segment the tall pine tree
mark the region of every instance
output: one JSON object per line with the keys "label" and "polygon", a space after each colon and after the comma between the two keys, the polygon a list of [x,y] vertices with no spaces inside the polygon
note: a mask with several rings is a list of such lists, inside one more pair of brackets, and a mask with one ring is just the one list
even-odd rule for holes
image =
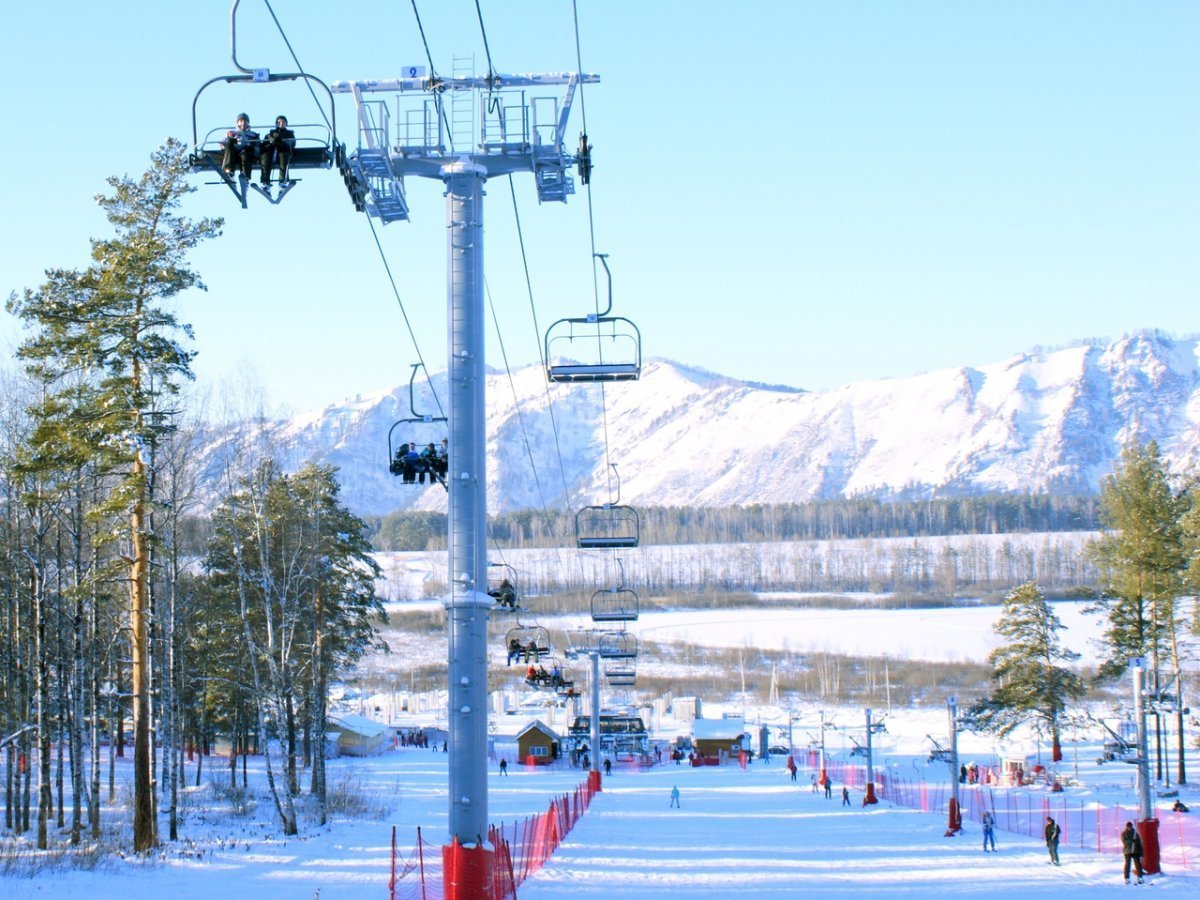
{"label": "tall pine tree", "polygon": [[177,341],[180,334],[190,338],[191,330],[165,305],[183,291],[203,285],[187,264],[187,254],[202,241],[219,234],[220,220],[191,221],[178,213],[183,198],[194,189],[187,185],[187,147],[172,139],[152,153],[150,168],[138,178],[109,177],[110,192],[96,197],[115,233],[111,238],[92,241],[91,264],[82,270],[51,269],[43,286],[11,298],[7,307],[34,329],[19,351],[37,376],[66,383],[74,376],[74,386],[62,389],[60,410],[39,420],[34,446],[50,448],[77,463],[88,459],[113,478],[113,487],[100,513],[125,520],[126,545],[122,555],[129,587],[131,666],[134,732],[134,850],[145,851],[157,843],[152,787],[150,702],[151,686],[148,633],[150,541],[148,486],[150,449],[164,425],[150,412],[163,407],[161,398],[175,394],[182,379],[190,378],[191,351]]}
{"label": "tall pine tree", "polygon": [[1069,703],[1080,698],[1085,690],[1079,674],[1062,664],[1076,661],[1080,655],[1062,647],[1058,633],[1064,628],[1036,584],[1029,582],[1013,590],[1004,600],[1003,613],[993,628],[1004,642],[989,655],[995,687],[990,697],[976,705],[972,712],[975,722],[984,729],[1006,734],[1033,716],[1049,728],[1055,761],[1061,761],[1060,722]]}
{"label": "tall pine tree", "polygon": [[[1108,657],[1099,670],[1102,678],[1114,679],[1124,674],[1132,657],[1146,657],[1150,662],[1151,689],[1157,694],[1168,679],[1163,676],[1169,671],[1175,676],[1176,725],[1179,732],[1178,781],[1185,782],[1182,698],[1180,687],[1179,604],[1187,562],[1182,524],[1185,507],[1184,495],[1174,493],[1155,441],[1142,446],[1130,445],[1123,452],[1119,468],[1101,484],[1101,520],[1106,533],[1095,545],[1095,553],[1106,585],[1108,626],[1103,635]],[[1163,778],[1162,736],[1159,717],[1155,715],[1157,778]]]}

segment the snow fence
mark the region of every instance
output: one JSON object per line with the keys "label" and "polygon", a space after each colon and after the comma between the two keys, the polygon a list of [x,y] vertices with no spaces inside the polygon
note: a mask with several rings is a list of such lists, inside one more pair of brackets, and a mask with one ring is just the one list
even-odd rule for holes
{"label": "snow fence", "polygon": [[[1036,786],[1000,788],[980,785],[959,785],[960,812],[964,820],[980,822],[985,809],[993,812],[998,830],[1042,839],[1046,818],[1051,815],[1062,828],[1061,846],[1117,855],[1122,853],[1120,834],[1126,822],[1137,820],[1137,808],[1083,801]],[[1184,869],[1200,869],[1200,818],[1194,813],[1173,812],[1168,805],[1156,805],[1154,815],[1159,821],[1160,860],[1162,864]],[[947,814],[951,788],[947,782],[933,783],[918,779],[909,779],[876,767],[875,774],[876,795],[894,804],[932,813]],[[831,780],[853,789],[863,789],[867,780],[866,766],[827,759],[825,768]],[[804,761],[810,771],[820,772],[819,754],[809,751]]]}
{"label": "snow fence", "polygon": [[[492,897],[496,900],[515,900],[517,887],[542,867],[586,811],[597,789],[590,780],[578,786],[573,793],[561,795],[552,799],[546,811],[511,824],[491,825],[487,839],[492,847]],[[416,845],[404,857],[397,852],[396,831],[393,826],[389,895],[392,900],[441,900],[445,897],[442,847],[424,839],[418,827]]]}

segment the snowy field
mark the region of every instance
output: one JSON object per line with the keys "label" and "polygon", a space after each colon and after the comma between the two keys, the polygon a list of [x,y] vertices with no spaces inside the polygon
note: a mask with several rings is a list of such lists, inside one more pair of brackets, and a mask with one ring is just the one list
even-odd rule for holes
{"label": "snowy field", "polygon": [[[998,830],[998,853],[981,853],[978,824],[967,820],[963,835],[945,838],[946,813],[923,813],[884,802],[865,810],[855,789],[849,808],[810,791],[808,770],[802,768],[795,784],[778,761],[696,769],[668,764],[645,770],[618,768],[550,862],[518,890],[521,898],[601,897],[618,898],[703,897],[748,899],[799,896],[928,896],[932,894],[986,898],[1071,895],[1107,896],[1122,889],[1119,857],[1077,848],[1065,833],[1061,869],[1049,866],[1042,841]],[[50,897],[193,900],[242,897],[344,900],[388,896],[390,828],[394,823],[403,855],[415,845],[417,826],[434,845],[446,841],[446,754],[404,748],[371,759],[330,761],[330,784],[348,784],[371,808],[353,818],[340,816],[323,829],[302,820],[299,838],[281,839],[258,771],[250,771],[256,805],[243,816],[232,815],[207,782],[188,797],[182,840],[147,862],[113,857],[92,872],[49,871],[32,878],[0,877],[0,897],[10,900]],[[572,791],[584,778],[578,769],[531,769],[512,764],[508,778],[491,771],[489,819],[508,823],[545,810],[551,797]],[[927,761],[925,733],[945,734],[944,710],[895,710],[887,719],[890,742],[876,760],[885,769],[948,785],[947,766]],[[1073,748],[1082,786],[1067,788],[1071,800],[1132,803],[1131,768],[1117,764],[1095,765],[1096,746]],[[1185,896],[1200,896],[1200,870],[1166,866],[1153,889]],[[963,760],[988,761],[995,745],[989,737],[966,734],[959,740]],[[208,777],[224,782],[228,772],[219,759],[208,761]],[[1200,790],[1185,787],[1180,796],[1200,811]],[[1013,788],[1038,804],[1046,788]],[[668,808],[671,786],[681,789],[681,810]],[[835,711],[842,725],[857,720],[861,710]],[[1068,744],[1063,774],[1073,775],[1072,746]]]}
{"label": "snowy field", "polygon": [[[1062,869],[1048,866],[1041,840],[998,831],[999,854],[980,853],[978,825],[968,819],[964,836],[945,838],[945,803],[929,814],[886,803],[864,810],[855,790],[849,807],[809,792],[807,769],[793,785],[778,757],[771,763],[696,769],[667,765],[645,770],[616,770],[563,846],[518,892],[522,898],[736,897],[740,900],[808,895],[1024,897],[1082,893],[1099,896],[1126,889],[1119,876],[1120,858],[1083,849],[1065,833]],[[300,837],[282,839],[257,760],[250,760],[250,803],[237,813],[223,790],[229,771],[220,757],[207,760],[201,785],[184,798],[181,838],[147,861],[106,855],[92,872],[51,865],[32,877],[0,874],[0,900],[72,896],[129,900],[211,898],[387,898],[390,830],[395,824],[402,855],[415,846],[417,827],[435,847],[447,841],[447,755],[425,750],[399,749],[374,758],[330,760],[329,784],[357,799],[362,809],[336,814],[328,827],[317,828],[301,809]],[[993,646],[997,607],[965,607],[940,610],[792,610],[688,611],[644,614],[637,629],[649,640],[935,659],[982,661]],[[928,761],[931,734],[944,743],[948,730],[945,708],[875,710],[888,726],[876,743],[876,764],[888,774],[948,789],[948,766]],[[743,709],[703,698],[706,718],[732,711],[771,726],[771,743],[784,743],[790,712],[794,743],[803,749],[815,738],[821,713],[837,725],[826,736],[832,762],[848,762],[862,709],[817,707],[816,703]],[[1067,732],[1059,774],[1071,783],[1063,797],[1073,804],[1136,805],[1130,765],[1098,764],[1100,734]],[[499,778],[492,761],[489,821],[509,823],[546,811],[551,798],[574,790],[585,778],[578,769],[510,769],[510,777]],[[990,766],[999,753],[1036,757],[1049,751],[1030,734],[1002,743],[987,735],[961,734],[960,759]],[[1153,889],[1200,897],[1200,844],[1188,844],[1190,868],[1167,864]],[[1100,620],[1080,615],[1080,604],[1056,604],[1069,645],[1088,653]],[[405,652],[371,661],[392,666],[398,676],[425,657],[445,659],[444,638],[426,639],[420,660]],[[444,721],[444,702],[421,694],[407,724],[437,725]],[[996,807],[1008,797],[1037,805],[1048,796],[1045,787],[998,789]],[[662,739],[689,732],[688,723],[667,717],[653,723]],[[1179,794],[1200,820],[1200,788],[1184,787]],[[129,826],[127,811],[105,809],[105,826]],[[383,696],[363,699],[365,710],[397,708]],[[1200,783],[1200,752],[1192,748],[1187,770]],[[683,809],[668,809],[670,789],[680,787]],[[1166,814],[1162,833],[1174,826]]]}

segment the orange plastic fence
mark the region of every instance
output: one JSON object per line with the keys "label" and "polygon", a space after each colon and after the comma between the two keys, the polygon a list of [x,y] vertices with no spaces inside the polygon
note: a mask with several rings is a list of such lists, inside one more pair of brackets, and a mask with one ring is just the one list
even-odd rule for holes
{"label": "orange plastic fence", "polygon": [[[540,869],[586,811],[595,793],[585,781],[572,792],[552,799],[546,812],[509,824],[492,825],[489,829],[488,839],[493,849],[493,897],[497,900],[515,900],[517,887],[527,878]],[[404,858],[397,855],[394,826],[392,836],[392,872],[389,889],[391,900],[444,900],[444,876],[441,847],[426,841],[418,828],[416,845]]]}
{"label": "orange plastic fence", "polygon": [[[991,809],[1000,830],[1032,837],[1041,837],[1047,817],[1052,815],[1062,828],[1061,846],[1112,854],[1122,853],[1120,835],[1126,821],[1137,819],[1136,808],[1073,801],[1065,794],[1043,794],[1038,791],[1017,789],[997,790],[993,787],[980,785],[960,785],[961,816],[979,822],[985,809]],[[1159,820],[1160,858],[1163,864],[1185,869],[1200,868],[1200,816],[1171,811],[1169,805],[1155,808],[1155,816]],[[893,803],[926,812],[945,812],[951,790],[947,782],[931,783],[917,779],[910,779],[876,767],[876,795]],[[866,767],[827,759],[825,769],[832,780],[852,788],[862,787],[866,781]],[[819,771],[819,754],[809,752],[805,761],[811,770]]]}

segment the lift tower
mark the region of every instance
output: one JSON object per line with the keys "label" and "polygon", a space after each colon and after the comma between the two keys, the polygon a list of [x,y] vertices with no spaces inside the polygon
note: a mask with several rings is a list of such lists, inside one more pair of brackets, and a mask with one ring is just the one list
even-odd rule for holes
{"label": "lift tower", "polygon": [[[448,625],[449,750],[449,842],[445,849],[447,898],[491,898],[491,851],[487,848],[487,626],[493,599],[487,595],[483,184],[492,176],[532,172],[539,200],[564,202],[575,191],[569,168],[582,162],[563,148],[568,115],[578,85],[599,82],[599,76],[579,73],[427,77],[422,67],[405,68],[403,78],[334,83],[332,93],[352,93],[357,108],[360,146],[343,159],[342,174],[356,208],[385,223],[409,219],[405,176],[439,179],[446,187],[447,233],[448,381],[449,381],[449,463],[446,477],[449,492]],[[365,98],[380,92],[398,95],[395,130],[387,102]],[[532,97],[533,91],[556,86],[564,90],[562,96]],[[581,138],[583,167],[589,168],[588,146]]]}

